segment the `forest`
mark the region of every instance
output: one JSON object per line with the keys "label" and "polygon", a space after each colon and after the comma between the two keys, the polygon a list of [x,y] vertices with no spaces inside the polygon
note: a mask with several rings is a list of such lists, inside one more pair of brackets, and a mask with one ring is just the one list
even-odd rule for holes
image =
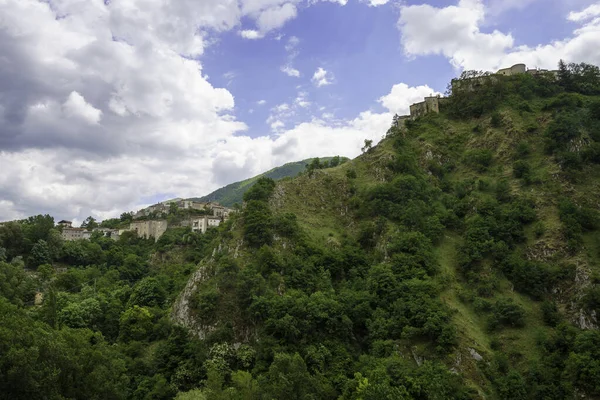
{"label": "forest", "polygon": [[[157,241],[139,238],[129,231],[116,241],[95,234],[90,240],[63,241],[52,216],[40,215],[0,225],[0,397],[10,399],[330,399],[353,400],[406,399],[559,399],[600,396],[600,334],[596,317],[600,311],[600,68],[593,65],[560,63],[558,74],[521,75],[501,77],[470,71],[460,78],[465,84],[449,86],[448,99],[441,111],[390,128],[378,146],[365,145],[359,158],[326,168],[317,161],[298,177],[277,181],[262,177],[244,195],[244,206],[226,222],[202,235],[185,228],[171,228]],[[174,322],[173,306],[197,270],[205,271],[188,300],[194,327]],[[36,294],[44,299],[36,305]]]}

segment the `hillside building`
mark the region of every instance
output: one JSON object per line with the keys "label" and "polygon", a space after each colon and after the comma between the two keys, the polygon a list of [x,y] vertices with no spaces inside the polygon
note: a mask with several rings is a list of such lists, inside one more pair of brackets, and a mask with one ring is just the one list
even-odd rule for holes
{"label": "hillside building", "polygon": [[201,217],[192,218],[190,226],[193,232],[199,232],[204,234],[209,228],[218,227],[222,221],[221,217],[211,216],[199,216]]}
{"label": "hillside building", "polygon": [[148,238],[153,238],[157,241],[167,229],[167,225],[168,225],[166,220],[151,220],[149,221],[135,221],[130,223],[130,229],[128,230],[136,231],[139,237]]}
{"label": "hillside building", "polygon": [[89,240],[89,236],[87,236],[86,230],[83,228],[75,228],[68,226],[64,226],[61,234],[63,239],[67,241],[79,240],[88,238]]}

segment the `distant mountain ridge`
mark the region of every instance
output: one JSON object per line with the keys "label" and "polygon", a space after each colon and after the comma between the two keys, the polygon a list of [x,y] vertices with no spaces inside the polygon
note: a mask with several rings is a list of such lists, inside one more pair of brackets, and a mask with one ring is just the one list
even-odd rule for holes
{"label": "distant mountain ridge", "polygon": [[[264,173],[248,179],[230,184],[219,189],[205,196],[201,197],[190,198],[189,200],[203,202],[217,202],[224,206],[231,207],[236,203],[242,204],[244,193],[253,186],[260,177],[267,177],[275,180],[279,180],[288,177],[294,177],[306,170],[306,166],[315,158],[310,158],[300,161],[287,163],[279,167],[274,168]],[[323,157],[318,159],[322,162],[328,162],[335,157]],[[339,157],[342,162],[349,160],[344,157]]]}

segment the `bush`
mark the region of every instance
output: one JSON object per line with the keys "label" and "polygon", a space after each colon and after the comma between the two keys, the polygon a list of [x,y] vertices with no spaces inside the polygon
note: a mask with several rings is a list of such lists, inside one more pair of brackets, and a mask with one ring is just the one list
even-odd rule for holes
{"label": "bush", "polygon": [[486,171],[491,164],[493,159],[493,155],[491,151],[486,149],[487,150],[470,150],[466,152],[465,157],[465,162],[469,165],[475,168],[477,171],[482,172]]}
{"label": "bush", "polygon": [[530,175],[531,171],[531,168],[528,162],[521,160],[517,161],[513,164],[513,174],[516,178],[520,179],[529,180]]}
{"label": "bush", "polygon": [[261,201],[268,201],[274,190],[275,186],[275,181],[269,178],[261,177],[257,181],[243,196],[244,201],[247,202],[252,200]]}
{"label": "bush", "polygon": [[526,142],[522,141],[517,144],[516,149],[516,157],[519,158],[523,158],[527,156],[531,153],[531,148],[529,144]]}
{"label": "bush", "polygon": [[510,298],[504,298],[497,301],[492,307],[492,315],[489,321],[489,328],[493,330],[497,329],[502,326],[517,327],[523,327],[525,324],[525,312],[522,307],[517,304]]}
{"label": "bush", "polygon": [[545,324],[551,327],[555,327],[560,321],[560,314],[557,307],[556,303],[552,301],[544,301],[541,307],[543,320]]}
{"label": "bush", "polygon": [[498,128],[502,126],[502,117],[500,113],[496,111],[497,112],[492,113],[490,123],[492,127]]}
{"label": "bush", "polygon": [[354,169],[350,169],[346,171],[346,175],[348,179],[355,179],[357,176],[357,174],[355,170]]}
{"label": "bush", "polygon": [[272,243],[272,219],[271,212],[268,206],[265,202],[254,200],[249,200],[243,212],[244,219],[244,238],[247,242],[249,246],[258,248],[265,244],[268,245]]}

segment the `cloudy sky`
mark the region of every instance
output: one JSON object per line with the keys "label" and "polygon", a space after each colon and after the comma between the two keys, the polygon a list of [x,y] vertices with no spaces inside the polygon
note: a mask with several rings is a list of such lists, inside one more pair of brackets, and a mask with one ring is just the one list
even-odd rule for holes
{"label": "cloudy sky", "polygon": [[444,92],[448,81],[465,69],[494,70],[522,61],[532,68],[554,68],[559,59],[600,64],[600,2],[583,0],[461,0],[457,1],[333,0],[0,0],[0,221],[41,213],[82,221],[88,214],[103,219],[167,198],[205,195],[220,186],[255,175],[283,163],[311,157],[332,155],[357,156],[364,139],[379,140],[389,127],[393,113],[406,114],[409,105],[432,93]]}

